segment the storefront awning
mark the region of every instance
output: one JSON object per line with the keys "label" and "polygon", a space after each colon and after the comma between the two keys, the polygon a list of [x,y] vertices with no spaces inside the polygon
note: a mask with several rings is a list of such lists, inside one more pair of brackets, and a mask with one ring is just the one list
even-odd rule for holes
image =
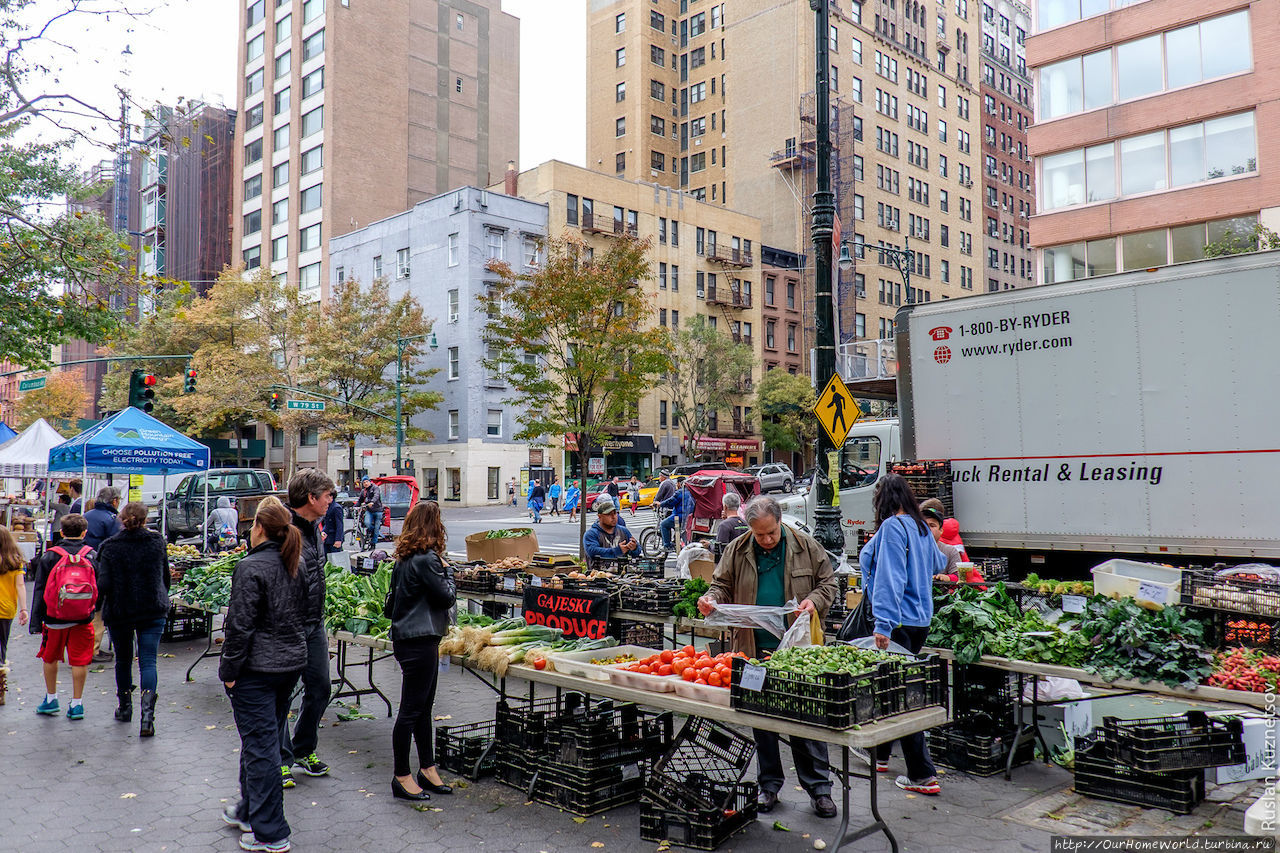
{"label": "storefront awning", "polygon": [[[594,443],[589,446],[589,455],[597,455],[603,452],[614,453],[654,454],[657,450],[656,442],[651,434],[634,434],[623,436],[614,436],[604,442],[602,447]],[[567,433],[564,437],[564,443],[566,451],[575,452],[579,449],[575,436]]]}
{"label": "storefront awning", "polygon": [[694,450],[731,453],[756,452],[761,449],[761,441],[757,439],[727,438],[702,436],[695,439],[693,444]]}

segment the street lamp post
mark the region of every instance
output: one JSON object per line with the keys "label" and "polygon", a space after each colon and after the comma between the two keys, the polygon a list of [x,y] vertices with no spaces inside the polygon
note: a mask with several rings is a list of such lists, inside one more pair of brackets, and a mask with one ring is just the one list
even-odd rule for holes
{"label": "street lamp post", "polygon": [[[815,50],[816,190],[813,201],[811,230],[815,257],[815,385],[820,389],[825,387],[835,373],[835,334],[832,289],[832,237],[834,229],[835,206],[830,174],[831,156],[830,121],[829,0],[810,0],[810,6],[815,12]],[[832,553],[843,553],[845,548],[840,510],[832,505],[837,482],[822,474],[831,468],[828,461],[837,448],[823,430],[818,430],[815,483],[817,490],[817,504],[815,512],[815,539]]]}
{"label": "street lamp post", "polygon": [[438,342],[434,332],[423,334],[397,338],[396,407],[396,445],[395,468],[397,476],[402,473],[402,451],[404,435],[404,430],[402,410],[402,387],[404,354],[405,350],[410,343],[420,340],[426,340],[430,349],[434,352],[438,347]]}
{"label": "street lamp post", "polygon": [[[907,293],[907,302],[913,304],[914,300],[910,284],[910,274],[913,263],[913,258],[909,245],[909,237],[904,237],[904,245],[902,249],[880,246],[871,248],[879,253],[879,263],[884,264],[886,256],[899,272],[903,280]],[[847,271],[854,267],[854,259],[850,252],[848,241],[842,241],[838,263],[840,270]],[[866,245],[863,241],[859,240],[855,242],[855,249],[859,257],[865,255]]]}

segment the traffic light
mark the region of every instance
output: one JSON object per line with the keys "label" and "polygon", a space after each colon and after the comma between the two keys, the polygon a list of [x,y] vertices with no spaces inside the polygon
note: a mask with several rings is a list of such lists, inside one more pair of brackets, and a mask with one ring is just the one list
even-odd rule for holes
{"label": "traffic light", "polygon": [[270,395],[269,404],[269,408],[274,411],[279,410],[281,405],[281,395],[277,392],[272,392]]}
{"label": "traffic light", "polygon": [[151,412],[153,408],[153,401],[155,397],[154,387],[156,383],[156,377],[152,374],[146,373],[140,369],[134,369],[131,374],[128,406],[140,409],[145,412]]}
{"label": "traffic light", "polygon": [[196,368],[192,367],[186,370],[185,374],[184,393],[194,393],[197,389],[197,372]]}

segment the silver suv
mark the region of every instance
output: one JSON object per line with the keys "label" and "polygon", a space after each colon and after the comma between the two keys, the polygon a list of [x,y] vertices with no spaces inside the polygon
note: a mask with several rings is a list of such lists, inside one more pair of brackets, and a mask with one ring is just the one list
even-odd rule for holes
{"label": "silver suv", "polygon": [[745,473],[758,477],[762,493],[777,490],[788,493],[792,492],[795,477],[788,465],[781,463],[770,463],[745,469]]}

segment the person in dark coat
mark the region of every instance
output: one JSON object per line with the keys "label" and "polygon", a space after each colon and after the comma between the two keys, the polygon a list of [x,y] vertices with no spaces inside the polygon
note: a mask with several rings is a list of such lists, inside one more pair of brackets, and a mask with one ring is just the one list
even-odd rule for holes
{"label": "person in dark coat", "polygon": [[336,489],[330,496],[331,502],[323,518],[321,525],[323,536],[323,547],[326,560],[342,567],[350,567],[343,549],[344,531],[344,508],[337,500]]}
{"label": "person in dark coat", "polygon": [[[120,491],[113,487],[104,487],[98,493],[93,508],[84,514],[87,530],[83,543],[96,550],[102,542],[120,531],[121,527],[117,512],[120,501]],[[94,662],[104,662],[112,659],[112,652],[100,649],[106,636],[105,626],[99,608],[95,613],[92,624],[94,633],[93,642]]]}
{"label": "person in dark coat", "polygon": [[98,549],[97,575],[102,619],[110,632],[116,652],[115,669],[119,706],[114,714],[117,721],[128,722],[132,719],[132,669],[136,636],[141,690],[140,737],[154,736],[158,647],[164,631],[170,607],[169,597],[170,577],[166,543],[162,535],[146,527],[148,508],[142,502],[131,502],[119,513],[123,530],[107,539]]}
{"label": "person in dark coat", "polygon": [[307,635],[308,583],[301,565],[302,538],[287,509],[273,496],[260,502],[250,534],[250,552],[236,565],[224,628],[225,634],[218,671],[227,691],[240,739],[240,800],[224,808],[223,821],[242,830],[241,847],[247,850],[289,850],[290,827],[285,816],[279,765],[281,722],[288,709],[290,697],[308,659]]}
{"label": "person in dark coat", "polygon": [[[394,645],[394,654],[403,671],[401,702],[392,737],[394,762],[393,797],[412,800],[430,800],[430,793],[452,794],[452,788],[441,780],[433,754],[432,708],[437,686],[439,645],[450,624],[449,611],[456,601],[456,590],[451,568],[441,559],[447,541],[438,503],[424,500],[411,508],[396,546],[388,617],[392,619],[391,635]],[[416,740],[420,770],[411,776],[410,746]]]}

